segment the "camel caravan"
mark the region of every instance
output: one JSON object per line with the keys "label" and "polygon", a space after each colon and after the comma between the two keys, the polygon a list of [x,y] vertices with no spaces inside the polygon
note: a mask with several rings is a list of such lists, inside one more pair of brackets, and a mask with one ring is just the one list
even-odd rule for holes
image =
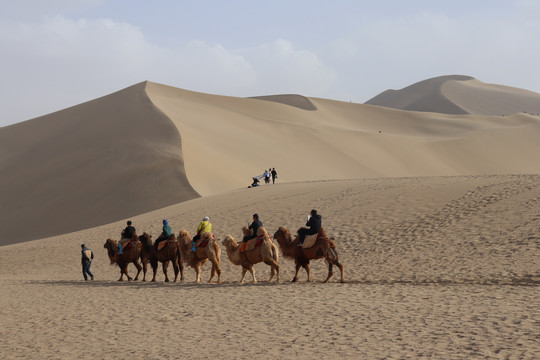
{"label": "camel caravan", "polygon": [[[173,267],[175,276],[173,281],[177,282],[180,273],[180,282],[184,280],[184,263],[188,264],[196,273],[196,283],[200,283],[202,268],[207,262],[211,262],[211,271],[208,283],[212,283],[213,278],[217,273],[217,284],[221,284],[221,250],[219,242],[211,232],[211,226],[205,217],[198,230],[196,235],[192,238],[187,230],[181,229],[177,236],[171,232],[166,219],[164,222],[164,231],[153,243],[151,235],[145,232],[141,236],[137,235],[130,221],[121,235],[121,241],[107,239],[104,245],[112,265],[116,264],[120,269],[120,277],[117,281],[123,281],[125,275],[128,281],[137,281],[142,270],[143,274],[142,281],[146,281],[146,274],[149,263],[153,271],[152,282],[155,282],[158,265],[161,261],[165,282],[170,282],[167,269],[170,262]],[[283,256],[295,262],[295,275],[291,282],[297,282],[300,268],[304,268],[307,274],[307,281],[311,283],[310,260],[324,259],[328,266],[328,273],[324,283],[328,282],[333,275],[333,265],[340,269],[340,283],[344,282],[343,265],[339,262],[337,249],[333,238],[328,237],[323,228],[318,228],[314,234],[310,234],[308,229],[300,228],[294,238],[286,227],[279,227],[272,238],[263,226],[250,228],[246,226],[242,229],[243,239],[241,244],[231,235],[226,235],[222,243],[232,264],[240,266],[242,271],[239,283],[244,283],[245,273],[250,272],[253,283],[257,282],[254,265],[262,262],[270,267],[269,283],[275,278],[276,283],[280,281],[279,248]],[[134,279],[128,273],[128,266],[131,262],[138,270]]]}

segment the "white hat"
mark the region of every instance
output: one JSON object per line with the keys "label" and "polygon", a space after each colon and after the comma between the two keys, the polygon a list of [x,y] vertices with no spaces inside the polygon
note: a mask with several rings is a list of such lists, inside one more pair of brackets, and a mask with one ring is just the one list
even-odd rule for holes
{"label": "white hat", "polygon": [[203,219],[203,221],[209,221],[209,217],[207,216],[206,215]]}

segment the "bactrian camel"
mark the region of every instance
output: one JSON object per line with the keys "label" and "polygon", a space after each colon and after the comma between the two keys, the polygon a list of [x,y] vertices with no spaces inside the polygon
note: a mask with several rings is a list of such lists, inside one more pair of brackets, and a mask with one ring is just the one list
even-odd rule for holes
{"label": "bactrian camel", "polygon": [[[278,259],[279,259],[277,246],[273,242],[264,228],[262,227],[258,229],[258,237],[263,239],[261,246],[258,246],[251,250],[243,252],[240,252],[240,246],[236,241],[232,235],[227,235],[222,243],[226,248],[227,254],[230,260],[233,264],[242,266],[242,275],[240,283],[243,283],[246,272],[249,270],[253,278],[253,283],[257,282],[253,265],[258,263],[263,262],[271,267],[271,272],[269,280],[270,282],[277,273],[276,282],[279,282],[279,270]],[[253,232],[245,226],[243,230],[245,235],[247,231]]]}
{"label": "bactrian camel", "polygon": [[315,244],[310,248],[305,248],[298,246],[299,242],[298,235],[293,239],[288,229],[280,226],[274,235],[274,239],[277,240],[283,256],[294,260],[296,265],[296,271],[292,282],[297,282],[299,269],[302,267],[307,271],[308,281],[311,281],[310,266],[310,260],[325,259],[328,264],[328,275],[325,281],[326,284],[333,274],[333,264],[339,267],[341,274],[341,282],[344,282],[343,266],[339,261],[336,246],[333,240],[328,237],[321,227],[318,238]]}

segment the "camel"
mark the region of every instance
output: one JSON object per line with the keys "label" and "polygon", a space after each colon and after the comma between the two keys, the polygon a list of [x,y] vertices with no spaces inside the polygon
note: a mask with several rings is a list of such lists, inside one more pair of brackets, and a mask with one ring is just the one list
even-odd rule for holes
{"label": "camel", "polygon": [[147,263],[149,262],[153,270],[153,277],[151,282],[155,282],[158,262],[162,262],[162,267],[165,278],[165,282],[169,282],[167,271],[169,262],[172,262],[175,275],[174,282],[177,282],[179,271],[181,275],[180,281],[184,280],[183,273],[183,265],[180,253],[180,247],[175,235],[173,234],[166,240],[168,245],[158,251],[151,240],[152,236],[145,232],[140,236],[138,237],[142,244],[141,259],[143,263],[144,273],[143,281],[145,281]]}
{"label": "camel", "polygon": [[[121,273],[121,278],[117,281],[123,281],[124,273],[127,277],[128,281],[130,281],[133,279],[129,276],[127,268],[129,263],[133,263],[137,269],[137,276],[132,280],[136,281],[142,269],[142,267],[139,262],[142,247],[140,242],[136,242],[130,249],[123,250],[123,254],[118,254],[118,249],[119,249],[117,241],[109,238],[105,242],[104,246],[107,250],[111,265],[116,263],[120,267]],[[136,238],[136,235],[133,236]]]}
{"label": "camel", "polygon": [[218,243],[208,231],[201,234],[201,240],[208,240],[208,244],[204,247],[197,247],[195,252],[191,250],[192,246],[192,239],[188,231],[182,229],[179,233],[178,238],[182,260],[187,262],[196,272],[196,282],[201,283],[201,269],[208,259],[212,263],[211,276],[207,283],[211,283],[214,276],[217,272],[218,278],[217,283],[221,285],[221,275],[220,258],[221,250]]}
{"label": "camel", "polygon": [[293,240],[291,235],[288,229],[283,227],[279,227],[274,236],[278,243],[284,257],[289,258],[294,260],[296,265],[296,272],[292,282],[297,282],[299,269],[302,267],[306,270],[309,282],[311,281],[310,266],[310,260],[314,260],[324,258],[328,264],[328,275],[324,283],[326,283],[333,275],[333,265],[337,265],[341,273],[341,278],[340,282],[344,283],[344,278],[343,265],[339,263],[338,255],[334,241],[328,237],[322,228],[319,233],[319,237],[313,247],[309,248],[304,248],[297,246],[299,242],[298,236]]}
{"label": "camel", "polygon": [[[253,278],[253,283],[257,282],[254,270],[253,265],[257,263],[263,262],[271,267],[271,273],[268,281],[271,281],[275,274],[277,273],[276,282],[279,282],[278,249],[269,236],[265,229],[262,226],[258,231],[258,237],[264,237],[264,240],[261,246],[259,246],[252,250],[244,252],[239,252],[240,246],[230,234],[226,236],[222,243],[226,248],[229,259],[234,265],[242,265],[242,275],[240,283],[243,283],[246,272],[249,270]],[[251,235],[252,231],[247,226],[242,229],[245,235],[248,230]]]}

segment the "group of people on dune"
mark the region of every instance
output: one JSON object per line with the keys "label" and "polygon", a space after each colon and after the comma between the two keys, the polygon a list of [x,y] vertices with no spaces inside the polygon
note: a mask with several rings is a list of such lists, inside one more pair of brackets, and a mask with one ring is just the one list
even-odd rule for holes
{"label": "group of people on dune", "polygon": [[253,177],[252,176],[253,181],[251,185],[249,186],[250,188],[260,186],[259,183],[261,179],[264,179],[265,183],[265,184],[269,184],[271,179],[273,184],[275,184],[275,180],[277,179],[277,171],[273,168],[268,168],[270,169],[264,171],[263,174]]}

